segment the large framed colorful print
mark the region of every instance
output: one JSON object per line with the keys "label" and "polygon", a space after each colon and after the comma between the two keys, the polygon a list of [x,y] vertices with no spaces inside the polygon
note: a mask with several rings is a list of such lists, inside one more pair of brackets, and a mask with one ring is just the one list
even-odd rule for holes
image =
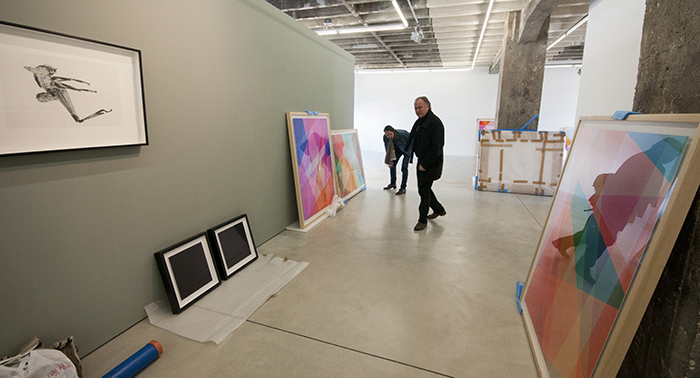
{"label": "large framed colorful print", "polygon": [[0,155],[31,153],[61,150],[96,148],[148,144],[144,102],[140,51],[133,49],[6,23],[0,23],[0,117]]}
{"label": "large framed colorful print", "polygon": [[631,116],[625,121],[616,121],[606,117],[585,117],[579,123],[574,142],[557,190],[520,299],[523,309],[523,317],[540,375],[544,377],[613,377],[618,370],[662,272],[700,182],[698,147],[700,114]]}
{"label": "large framed colorful print", "polygon": [[335,192],[335,177],[332,151],[330,137],[330,122],[328,113],[310,114],[298,112],[288,112],[287,117],[296,193],[299,219],[299,228],[303,230],[322,218],[332,202]]}
{"label": "large framed colorful print", "polygon": [[361,155],[357,130],[352,129],[348,130],[339,130],[331,132],[332,143],[335,162],[336,177],[338,186],[338,195],[345,201],[352,197],[366,188],[365,179]]}
{"label": "large framed colorful print", "polygon": [[178,314],[221,284],[217,274],[208,239],[207,233],[202,233],[154,254],[173,314]]}
{"label": "large framed colorful print", "polygon": [[208,230],[213,249],[213,254],[222,279],[226,280],[252,262],[258,257],[248,220],[247,215],[244,214]]}

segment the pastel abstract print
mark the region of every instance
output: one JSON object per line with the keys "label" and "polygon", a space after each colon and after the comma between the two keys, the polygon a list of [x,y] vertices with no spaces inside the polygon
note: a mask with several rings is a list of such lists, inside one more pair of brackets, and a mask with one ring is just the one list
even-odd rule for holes
{"label": "pastel abstract print", "polygon": [[293,118],[293,125],[300,191],[303,209],[304,221],[308,220],[331,204],[335,192],[333,175],[329,128],[327,118]]}
{"label": "pastel abstract print", "polygon": [[633,282],[636,271],[643,259],[647,246],[671,189],[683,152],[689,140],[686,136],[665,135],[588,127],[580,129],[550,213],[524,297],[525,304],[550,377],[591,377],[624,299]]}
{"label": "pastel abstract print", "polygon": [[339,194],[341,198],[346,199],[360,191],[365,185],[362,162],[357,135],[356,131],[352,132],[332,133],[332,139]]}

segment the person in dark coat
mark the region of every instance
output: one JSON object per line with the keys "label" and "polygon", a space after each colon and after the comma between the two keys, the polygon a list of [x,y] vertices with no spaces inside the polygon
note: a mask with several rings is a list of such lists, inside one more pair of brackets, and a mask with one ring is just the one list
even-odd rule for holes
{"label": "person in dark coat", "polygon": [[[414,110],[418,117],[413,126],[409,138],[409,143],[417,158],[417,171],[418,191],[421,199],[419,206],[419,219],[413,230],[418,231],[426,229],[428,219],[433,219],[447,214],[443,205],[439,202],[432,189],[433,183],[441,177],[444,159],[443,153],[444,139],[444,126],[442,122],[432,111],[430,102],[426,96],[417,98],[414,102]],[[434,210],[431,214],[427,214],[430,209]]]}
{"label": "person in dark coat", "polygon": [[386,153],[385,162],[389,167],[390,173],[390,184],[383,188],[386,190],[396,189],[396,168],[400,160],[402,161],[401,166],[402,178],[400,187],[395,195],[402,195],[406,193],[406,188],[408,177],[408,166],[411,159],[411,149],[408,145],[409,132],[401,129],[394,129],[391,125],[387,125],[384,129],[384,134],[383,139]]}

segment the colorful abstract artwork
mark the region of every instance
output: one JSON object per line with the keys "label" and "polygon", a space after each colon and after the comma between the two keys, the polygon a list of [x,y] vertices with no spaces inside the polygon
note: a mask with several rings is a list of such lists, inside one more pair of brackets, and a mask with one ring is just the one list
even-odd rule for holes
{"label": "colorful abstract artwork", "polygon": [[330,141],[330,126],[328,114],[310,115],[303,113],[288,113],[288,124],[295,179],[300,222],[300,228],[304,228],[322,214],[331,203],[335,193],[335,187],[333,167],[333,160]]}
{"label": "colorful abstract artwork", "polygon": [[339,196],[345,201],[366,188],[364,174],[357,130],[344,130],[332,131],[331,136],[333,149],[335,160],[335,167],[337,179]]}
{"label": "colorful abstract artwork", "polygon": [[582,123],[577,135],[550,212],[526,285],[522,300],[533,348],[539,348],[544,363],[539,372],[548,377],[585,378],[592,377],[611,331],[626,296],[635,285],[635,274],[645,258],[648,244],[662,215],[691,134],[683,132],[658,133],[664,129],[644,128],[622,129],[618,126],[594,125],[589,127]]}

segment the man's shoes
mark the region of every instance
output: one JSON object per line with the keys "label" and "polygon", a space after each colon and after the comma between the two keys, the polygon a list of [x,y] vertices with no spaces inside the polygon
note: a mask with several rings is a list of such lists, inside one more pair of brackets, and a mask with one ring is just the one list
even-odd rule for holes
{"label": "man's shoes", "polygon": [[446,215],[446,211],[441,212],[443,213],[438,213],[434,212],[428,215],[427,216],[428,219],[434,219],[440,216],[442,216]]}
{"label": "man's shoes", "polygon": [[392,184],[390,184],[383,188],[384,190],[395,189],[396,189],[396,186]]}
{"label": "man's shoes", "polygon": [[419,231],[425,229],[427,227],[427,223],[423,223],[419,222],[414,226],[414,231]]}
{"label": "man's shoes", "polygon": [[396,193],[396,195],[404,195],[406,192],[406,190],[404,189],[399,189]]}

